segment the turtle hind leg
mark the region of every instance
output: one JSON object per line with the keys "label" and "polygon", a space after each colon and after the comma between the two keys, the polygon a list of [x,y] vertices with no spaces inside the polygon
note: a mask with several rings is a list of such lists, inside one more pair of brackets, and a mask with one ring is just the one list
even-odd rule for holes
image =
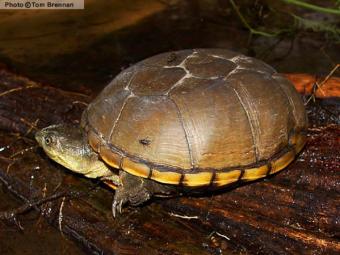
{"label": "turtle hind leg", "polygon": [[157,196],[160,195],[163,197],[167,196],[171,196],[176,192],[176,188],[168,185],[161,184],[151,180],[135,176],[128,173],[124,171],[120,171],[120,177],[121,185],[116,189],[114,199],[112,205],[112,211],[114,218],[118,213],[122,213],[122,208],[127,202],[133,206],[137,206],[142,204],[150,199],[153,195]]}

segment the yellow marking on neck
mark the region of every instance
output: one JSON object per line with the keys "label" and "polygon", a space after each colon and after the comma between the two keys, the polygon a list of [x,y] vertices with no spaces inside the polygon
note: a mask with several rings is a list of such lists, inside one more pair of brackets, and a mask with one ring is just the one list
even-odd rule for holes
{"label": "yellow marking on neck", "polygon": [[51,154],[50,152],[46,151],[45,151],[48,156],[53,160],[59,164],[70,170],[78,173],[78,170],[77,172],[79,162],[74,162],[74,160],[64,160],[64,158],[57,154]]}

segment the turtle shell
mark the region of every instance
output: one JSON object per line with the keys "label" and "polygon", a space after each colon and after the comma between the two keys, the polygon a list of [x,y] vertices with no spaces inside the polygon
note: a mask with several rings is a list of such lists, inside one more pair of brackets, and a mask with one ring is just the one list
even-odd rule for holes
{"label": "turtle shell", "polygon": [[165,53],[154,56],[138,63],[121,72],[97,97],[84,112],[81,125],[87,133],[90,144],[106,163],[134,175],[154,180],[162,183],[195,187],[208,185],[223,186],[239,180],[254,180],[276,172],[286,167],[295,157],[305,144],[305,132],[307,120],[303,102],[291,83],[262,61],[223,49],[197,49]]}

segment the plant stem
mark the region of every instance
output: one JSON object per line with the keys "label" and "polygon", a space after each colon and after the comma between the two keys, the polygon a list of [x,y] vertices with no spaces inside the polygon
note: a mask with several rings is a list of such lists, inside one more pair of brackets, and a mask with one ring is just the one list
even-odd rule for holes
{"label": "plant stem", "polygon": [[274,34],[268,33],[254,29],[248,23],[240,12],[237,6],[233,0],[229,0],[233,8],[239,17],[244,26],[249,30],[251,34],[256,34],[268,37],[274,37],[278,35],[276,34]]}
{"label": "plant stem", "polygon": [[333,9],[319,6],[308,3],[298,0],[281,0],[289,4],[292,4],[305,8],[320,12],[328,13],[333,14],[340,15],[340,10],[338,9]]}

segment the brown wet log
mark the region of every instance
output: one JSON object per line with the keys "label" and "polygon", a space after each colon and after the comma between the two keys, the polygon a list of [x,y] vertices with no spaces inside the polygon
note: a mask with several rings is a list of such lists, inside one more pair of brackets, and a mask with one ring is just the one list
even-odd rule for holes
{"label": "brown wet log", "polygon": [[66,196],[35,207],[47,221],[89,251],[94,253],[117,254],[251,254],[340,254],[340,197],[339,152],[340,148],[339,105],[338,101],[323,101],[311,102],[308,108],[311,124],[308,135],[308,142],[303,152],[286,170],[272,177],[252,183],[243,184],[217,193],[199,197],[186,197],[164,200],[158,200],[138,208],[127,207],[119,218],[113,220],[110,209],[113,192],[103,185],[76,175],[51,161],[36,145],[33,136],[35,130],[51,124],[60,123],[69,123],[78,124],[81,113],[93,95],[73,93],[36,83],[1,69],[0,75],[0,180],[15,194],[23,199],[23,203],[33,202],[61,191],[76,193],[73,197]]}

